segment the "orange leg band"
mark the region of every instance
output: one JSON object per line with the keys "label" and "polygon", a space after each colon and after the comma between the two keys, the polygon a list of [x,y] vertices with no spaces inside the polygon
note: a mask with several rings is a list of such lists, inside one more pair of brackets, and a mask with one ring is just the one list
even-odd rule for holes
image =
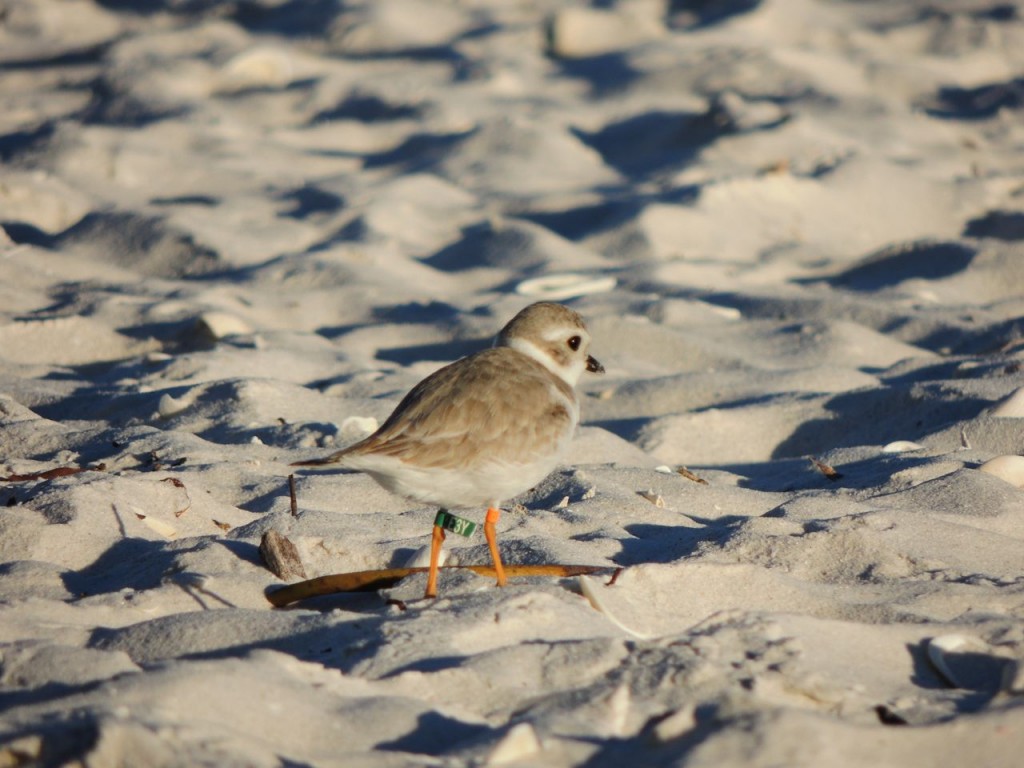
{"label": "orange leg band", "polygon": [[501,510],[496,508],[489,508],[486,515],[484,527],[484,532],[490,551],[492,560],[497,576],[497,586],[504,586],[506,583],[506,577],[497,544],[496,533],[496,523],[500,520]]}
{"label": "orange leg band", "polygon": [[437,591],[437,582],[438,576],[439,560],[442,544],[445,539],[445,533],[442,527],[434,524],[431,545],[430,562],[426,589],[424,598],[435,598]]}

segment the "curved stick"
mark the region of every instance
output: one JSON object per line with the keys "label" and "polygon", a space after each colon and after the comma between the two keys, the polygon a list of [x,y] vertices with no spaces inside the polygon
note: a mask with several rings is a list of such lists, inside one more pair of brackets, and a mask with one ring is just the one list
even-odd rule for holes
{"label": "curved stick", "polygon": [[[412,574],[427,572],[427,567],[372,570],[341,574],[327,575],[288,585],[266,593],[267,600],[276,607],[282,607],[297,601],[314,597],[344,592],[374,591],[392,586],[402,579]],[[543,576],[570,577],[592,574],[597,572],[615,570],[615,566],[557,565],[506,565],[503,570],[508,577]],[[464,566],[445,566],[439,570],[457,569],[469,571],[484,577],[496,577],[497,573],[493,566],[483,565],[468,565]]]}

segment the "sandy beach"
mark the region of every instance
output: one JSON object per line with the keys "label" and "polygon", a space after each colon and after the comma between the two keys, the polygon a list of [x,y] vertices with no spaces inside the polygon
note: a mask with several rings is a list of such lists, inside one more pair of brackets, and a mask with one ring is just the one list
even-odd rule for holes
{"label": "sandy beach", "polygon": [[[504,766],[614,768],[1020,766],[1024,740],[1024,6],[991,0],[875,1],[263,0],[5,0],[0,3],[0,766],[211,766],[383,768]],[[446,363],[485,348],[514,313],[536,300],[564,302],[585,317],[605,375],[581,379],[582,422],[562,468],[505,507],[498,536],[507,565],[597,565],[592,575],[515,577],[505,588],[462,569],[442,570],[439,598],[425,601],[422,572],[377,591],[322,596],[276,609],[267,595],[300,579],[422,564],[436,510],[390,494],[363,473],[293,467],[372,433],[413,385]],[[488,549],[481,534],[446,540],[447,565],[488,564]],[[270,531],[292,543],[295,571],[275,575],[259,547]],[[458,513],[481,523],[484,509]]]}

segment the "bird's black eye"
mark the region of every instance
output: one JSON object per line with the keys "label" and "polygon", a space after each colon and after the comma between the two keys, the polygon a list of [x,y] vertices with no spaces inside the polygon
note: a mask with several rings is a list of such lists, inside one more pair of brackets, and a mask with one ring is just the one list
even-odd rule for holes
{"label": "bird's black eye", "polygon": [[581,336],[576,335],[571,337],[567,341],[567,346],[574,351],[578,350],[582,342]]}

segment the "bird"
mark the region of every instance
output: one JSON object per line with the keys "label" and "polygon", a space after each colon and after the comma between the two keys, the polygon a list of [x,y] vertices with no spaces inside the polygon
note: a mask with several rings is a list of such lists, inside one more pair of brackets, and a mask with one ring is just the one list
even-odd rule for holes
{"label": "bird", "polygon": [[507,583],[498,547],[496,529],[501,513],[500,504],[536,486],[555,469],[574,435],[581,412],[575,387],[584,372],[604,374],[604,366],[589,353],[591,338],[580,314],[558,303],[538,302],[521,309],[498,333],[492,346],[442,367],[413,387],[379,428],[365,439],[322,458],[296,462],[292,466],[337,466],[366,473],[382,487],[407,499],[440,508],[433,527],[425,598],[436,598],[439,560],[447,522],[468,523],[450,514],[449,510],[487,507],[484,530],[499,588]]}

